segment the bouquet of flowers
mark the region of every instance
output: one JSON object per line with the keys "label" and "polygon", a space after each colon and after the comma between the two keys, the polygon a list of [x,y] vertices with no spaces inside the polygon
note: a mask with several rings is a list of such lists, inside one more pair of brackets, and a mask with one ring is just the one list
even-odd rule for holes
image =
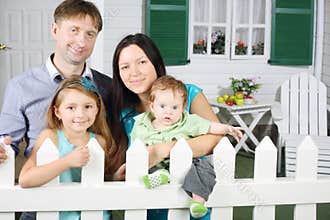
{"label": "bouquet of flowers", "polygon": [[249,98],[251,97],[251,93],[252,95],[258,89],[262,86],[258,82],[257,84],[256,79],[248,78],[236,79],[232,77],[231,78],[231,87],[235,95],[238,92],[242,92],[244,96],[244,97]]}

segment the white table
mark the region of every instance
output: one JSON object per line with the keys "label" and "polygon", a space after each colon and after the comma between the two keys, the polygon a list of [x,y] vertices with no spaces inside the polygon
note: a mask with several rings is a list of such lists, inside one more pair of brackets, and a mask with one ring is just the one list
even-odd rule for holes
{"label": "white table", "polygon": [[[246,143],[246,139],[250,138],[253,143],[257,146],[259,143],[258,139],[255,136],[252,132],[253,130],[259,122],[263,115],[268,111],[270,111],[272,105],[271,103],[259,102],[260,103],[252,104],[246,104],[242,106],[238,106],[234,105],[233,106],[229,106],[225,104],[212,104],[212,106],[224,109],[226,109],[230,114],[238,123],[243,129],[244,127],[244,135],[242,139],[236,144],[235,149],[237,153],[239,151],[242,146],[244,150],[248,152],[255,152],[251,149],[250,149]],[[245,114],[250,114],[253,116],[253,120],[249,126],[246,123],[241,116]],[[227,120],[226,123],[228,123]]]}

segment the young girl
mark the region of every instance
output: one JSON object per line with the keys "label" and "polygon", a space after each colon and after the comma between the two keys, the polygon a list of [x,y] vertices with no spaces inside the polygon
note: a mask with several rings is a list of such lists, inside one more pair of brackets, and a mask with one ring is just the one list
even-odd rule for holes
{"label": "young girl", "polygon": [[[149,145],[176,140],[183,138],[187,139],[208,133],[214,134],[231,135],[238,141],[242,138],[241,128],[215,122],[211,122],[194,114],[189,114],[184,110],[187,102],[187,92],[184,84],[180,81],[170,76],[162,76],[155,81],[150,90],[149,103],[150,112],[146,112],[134,117],[135,123],[131,135],[132,141],[139,139],[148,146]],[[206,160],[193,158],[193,163],[191,168],[187,174],[184,183],[182,187],[188,194],[192,196],[192,200],[190,204],[190,212],[193,217],[198,218],[202,217],[207,213],[207,209],[204,205],[213,189],[215,182],[215,174],[212,165]],[[163,184],[167,184],[169,180],[169,159],[166,159],[149,170],[151,174],[143,176],[144,185],[148,188],[153,188]]]}
{"label": "young girl", "polygon": [[[106,158],[108,158],[108,148],[111,144],[111,134],[106,122],[104,106],[100,96],[92,82],[88,79],[76,76],[62,81],[53,98],[48,109],[48,128],[41,132],[36,142],[35,146],[31,155],[22,168],[19,178],[19,183],[21,187],[26,188],[40,186],[50,181],[60,175],[60,182],[81,182],[81,168],[87,164],[89,159],[89,152],[86,145],[91,138],[95,138],[105,151]],[[36,157],[38,150],[46,138],[49,138],[58,148],[60,158],[48,164],[37,166],[36,161]],[[80,219],[80,211],[67,211],[65,212],[60,212],[60,219],[65,220]],[[104,212],[104,219],[109,219],[107,212]]]}

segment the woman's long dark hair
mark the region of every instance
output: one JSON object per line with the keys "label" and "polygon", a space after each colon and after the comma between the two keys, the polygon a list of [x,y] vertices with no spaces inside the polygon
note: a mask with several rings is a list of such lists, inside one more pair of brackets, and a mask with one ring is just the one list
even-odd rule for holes
{"label": "woman's long dark hair", "polygon": [[166,75],[166,71],[164,63],[159,50],[153,41],[147,36],[140,33],[138,33],[133,35],[129,35],[120,41],[115,50],[112,64],[113,68],[113,105],[112,103],[113,114],[111,118],[111,131],[114,139],[116,143],[110,150],[110,174],[113,174],[125,161],[126,151],[128,147],[128,139],[124,128],[122,123],[120,119],[120,115],[123,109],[129,107],[134,109],[140,104],[140,100],[138,95],[128,89],[124,84],[120,76],[119,67],[118,63],[120,54],[123,49],[131,45],[136,45],[142,49],[148,58],[152,63],[155,69],[157,74],[157,78],[161,76]]}

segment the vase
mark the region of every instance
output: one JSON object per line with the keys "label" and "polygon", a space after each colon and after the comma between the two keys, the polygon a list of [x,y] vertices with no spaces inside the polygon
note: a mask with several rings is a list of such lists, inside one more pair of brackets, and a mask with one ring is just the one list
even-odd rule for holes
{"label": "vase", "polygon": [[244,98],[244,94],[243,91],[236,91],[235,94],[236,99],[243,99]]}

